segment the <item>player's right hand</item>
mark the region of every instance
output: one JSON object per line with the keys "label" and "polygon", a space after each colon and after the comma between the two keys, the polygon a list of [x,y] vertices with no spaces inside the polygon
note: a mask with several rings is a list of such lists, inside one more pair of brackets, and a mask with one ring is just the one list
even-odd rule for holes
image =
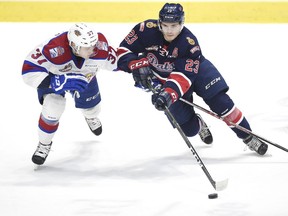
{"label": "player's right hand", "polygon": [[55,93],[61,93],[68,90],[79,91],[77,92],[82,92],[87,88],[88,84],[88,80],[84,75],[80,74],[73,73],[69,73],[67,74],[59,75],[55,75],[51,77],[51,79],[50,84],[52,89],[54,89]]}
{"label": "player's right hand", "polygon": [[128,66],[131,72],[132,72],[133,78],[136,83],[141,85],[145,89],[149,88],[148,81],[149,76],[150,76],[153,74],[151,69],[147,58],[142,58],[140,59],[131,61]]}

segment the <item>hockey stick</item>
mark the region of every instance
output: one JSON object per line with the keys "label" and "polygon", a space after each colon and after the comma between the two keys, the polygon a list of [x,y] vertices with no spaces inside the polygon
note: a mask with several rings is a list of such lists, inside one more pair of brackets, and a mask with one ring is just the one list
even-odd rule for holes
{"label": "hockey stick", "polygon": [[199,156],[195,149],[192,145],[187,137],[184,133],[177,121],[176,121],[174,117],[167,107],[165,107],[165,112],[167,116],[171,119],[173,124],[177,129],[187,145],[196,159],[196,160],[204,172],[210,182],[216,191],[220,191],[225,189],[227,187],[228,183],[228,179],[216,182],[212,177],[205,166],[203,162]]}
{"label": "hockey stick", "polygon": [[[288,152],[288,149],[280,145],[268,140],[265,138],[261,136],[256,134],[249,130],[245,128],[230,121],[228,123],[238,129],[250,135],[251,135],[255,136],[261,140],[266,142],[278,148],[287,152]],[[180,98],[181,101],[200,110],[212,116],[225,122],[223,118],[215,113],[202,107],[198,105],[188,101],[182,98]]]}
{"label": "hockey stick", "polygon": [[[195,149],[192,145],[187,137],[184,133],[180,126],[169,109],[165,106],[165,113],[172,122],[173,126],[177,129],[180,134],[191,151],[195,158],[198,163],[207,177],[210,182],[216,191],[220,191],[225,189],[227,187],[228,183],[228,179],[222,180],[223,181],[218,181],[216,182],[212,177],[208,171],[206,167],[201,159]],[[157,93],[157,91],[152,87],[151,83],[148,82],[149,88],[153,93]]]}

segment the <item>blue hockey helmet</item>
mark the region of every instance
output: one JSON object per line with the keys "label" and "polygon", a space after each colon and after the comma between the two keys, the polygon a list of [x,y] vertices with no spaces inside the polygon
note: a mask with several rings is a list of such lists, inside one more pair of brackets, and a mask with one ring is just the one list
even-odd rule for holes
{"label": "blue hockey helmet", "polygon": [[173,3],[166,3],[162,8],[159,13],[159,21],[162,22],[178,22],[181,24],[185,23],[184,22],[184,13],[182,5],[178,3],[177,4]]}

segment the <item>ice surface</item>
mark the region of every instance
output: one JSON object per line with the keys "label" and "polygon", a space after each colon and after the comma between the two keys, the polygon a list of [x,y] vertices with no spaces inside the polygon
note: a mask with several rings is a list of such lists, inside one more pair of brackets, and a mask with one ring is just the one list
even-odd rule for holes
{"label": "ice surface", "polygon": [[[244,151],[245,146],[223,122],[198,110],[209,126],[214,136],[213,146],[207,146],[201,142],[198,136],[190,139],[211,175],[216,181],[230,178],[227,189],[218,193],[218,199],[208,200],[208,194],[215,192],[213,188],[178,132],[172,128],[165,116],[151,105],[150,94],[133,87],[133,80],[130,75],[120,72],[100,71],[98,77],[102,98],[102,107],[101,118],[103,125],[103,134],[96,138],[90,131],[79,110],[75,109],[71,98],[67,97],[67,106],[61,120],[59,129],[53,141],[52,151],[45,164],[35,171],[31,157],[37,145],[37,125],[41,107],[38,103],[36,91],[22,82],[21,71],[24,58],[33,47],[58,32],[67,30],[71,23],[0,23],[1,95],[0,178],[0,215],[7,216],[166,216],[245,216],[288,216],[288,210],[286,206],[288,198],[288,153],[269,145],[268,154],[262,157],[249,150]],[[248,119],[254,132],[287,148],[288,126],[287,57],[288,43],[288,24],[187,24],[198,38],[204,54],[221,72],[230,86],[229,94]],[[135,24],[100,24],[94,23],[95,27],[109,38],[111,43],[117,46]],[[194,102],[207,108],[201,99],[196,97]]]}

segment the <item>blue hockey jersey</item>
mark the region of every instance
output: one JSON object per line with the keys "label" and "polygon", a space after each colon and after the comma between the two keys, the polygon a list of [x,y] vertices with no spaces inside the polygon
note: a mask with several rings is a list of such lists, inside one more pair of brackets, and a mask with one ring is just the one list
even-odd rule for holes
{"label": "blue hockey jersey", "polygon": [[154,74],[162,83],[164,88],[172,90],[176,96],[175,101],[178,98],[183,96],[188,90],[197,76],[200,63],[205,59],[201,52],[201,50],[196,37],[185,26],[176,39],[169,43],[165,40],[161,31],[160,31],[156,20],[149,19],[136,25],[120,44],[118,56],[118,69],[128,72],[131,72],[128,67],[130,61],[138,58],[138,55],[143,53],[149,61],[150,65],[154,72]]}

